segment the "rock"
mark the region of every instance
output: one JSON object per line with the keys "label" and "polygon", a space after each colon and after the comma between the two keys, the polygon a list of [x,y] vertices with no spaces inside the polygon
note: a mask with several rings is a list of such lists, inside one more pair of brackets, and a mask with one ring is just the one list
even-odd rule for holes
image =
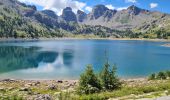
{"label": "rock", "polygon": [[28,87],[29,87],[33,85],[32,83],[28,83],[23,86]]}
{"label": "rock", "polygon": [[34,92],[30,91],[28,91],[28,95],[34,95]]}
{"label": "rock", "polygon": [[30,89],[26,87],[22,88],[20,88],[19,91],[29,91]]}
{"label": "rock", "polygon": [[115,15],[117,11],[115,10],[109,10],[111,9],[107,10],[104,14],[103,17],[108,19],[108,21]]}
{"label": "rock", "polygon": [[40,84],[40,83],[41,82],[37,81],[33,83],[32,82],[32,86],[36,86]]}
{"label": "rock", "polygon": [[15,80],[11,79],[3,79],[2,82],[15,82]]}
{"label": "rock", "polygon": [[92,12],[90,14],[90,19],[97,19],[101,16],[105,14],[104,13],[108,10],[110,10],[104,5],[96,5],[92,10]]}
{"label": "rock", "polygon": [[46,95],[40,95],[33,100],[52,100],[51,96],[48,94],[44,94]]}
{"label": "rock", "polygon": [[51,84],[53,85],[49,85],[48,88],[48,89],[53,90],[57,89],[55,85]]}
{"label": "rock", "polygon": [[133,14],[136,15],[138,14],[143,10],[139,8],[134,5],[131,6],[127,8],[127,9],[130,14]]}
{"label": "rock", "polygon": [[77,19],[79,22],[83,22],[87,17],[87,14],[84,12],[80,10],[78,10],[77,13]]}
{"label": "rock", "polygon": [[59,83],[63,83],[63,81],[61,80],[56,81]]}
{"label": "rock", "polygon": [[69,7],[65,7],[67,8],[63,9],[63,12],[61,16],[63,19],[64,20],[67,22],[77,22],[77,19],[75,13],[71,10],[73,9]]}
{"label": "rock", "polygon": [[8,89],[9,91],[14,89],[16,88],[10,87]]}
{"label": "rock", "polygon": [[163,92],[166,94],[164,95],[168,95],[169,93],[169,91],[167,90]]}
{"label": "rock", "polygon": [[72,87],[74,87],[76,84],[76,82],[69,82],[66,86],[67,88]]}
{"label": "rock", "polygon": [[5,88],[0,87],[0,91],[5,91]]}
{"label": "rock", "polygon": [[34,86],[35,85],[36,86],[40,84],[40,82],[39,81],[35,82]]}
{"label": "rock", "polygon": [[56,15],[54,11],[50,10],[45,10],[41,11],[41,12],[53,18],[57,19],[58,16]]}

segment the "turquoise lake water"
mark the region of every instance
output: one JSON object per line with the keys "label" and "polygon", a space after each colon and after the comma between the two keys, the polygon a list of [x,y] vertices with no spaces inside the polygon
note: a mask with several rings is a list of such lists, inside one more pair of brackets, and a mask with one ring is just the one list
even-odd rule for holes
{"label": "turquoise lake water", "polygon": [[0,78],[2,79],[6,78],[21,79],[78,79],[80,74],[84,71],[86,65],[91,63],[94,67],[94,71],[99,72],[102,68],[102,66],[105,61],[105,52],[106,50],[108,55],[110,64],[117,64],[117,76],[124,78],[130,78],[145,77],[151,73],[160,71],[165,70],[170,70],[170,48],[161,46],[167,42],[136,41],[118,40],[52,40],[50,41],[0,41]]}

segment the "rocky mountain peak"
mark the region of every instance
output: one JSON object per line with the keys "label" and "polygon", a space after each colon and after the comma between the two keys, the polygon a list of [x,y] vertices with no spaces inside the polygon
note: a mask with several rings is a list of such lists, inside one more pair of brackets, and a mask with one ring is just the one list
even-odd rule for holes
{"label": "rocky mountain peak", "polygon": [[72,22],[70,21],[74,22],[77,22],[77,19],[75,13],[73,12],[71,7],[66,7],[65,10],[64,8],[61,16],[63,19],[64,20],[67,22]]}
{"label": "rocky mountain peak", "polygon": [[80,10],[77,10],[77,14],[83,14],[86,13]]}
{"label": "rocky mountain peak", "polygon": [[41,12],[51,17],[56,19],[57,17],[57,16],[54,11],[50,10],[44,10]]}
{"label": "rocky mountain peak", "polygon": [[103,17],[104,15],[104,18],[107,18],[109,20],[116,14],[117,10],[108,10],[104,13]]}
{"label": "rocky mountain peak", "polygon": [[87,15],[86,13],[80,10],[78,10],[77,13],[77,18],[78,22],[83,22],[84,19],[86,19]]}
{"label": "rocky mountain peak", "polygon": [[96,19],[103,15],[107,10],[110,10],[108,8],[103,5],[97,5],[92,9],[92,13],[91,14],[93,15],[94,19]]}
{"label": "rocky mountain peak", "polygon": [[127,8],[128,13],[136,15],[137,15],[144,9],[141,9],[137,7],[134,5],[131,6]]}
{"label": "rocky mountain peak", "polygon": [[72,8],[70,7],[65,7],[67,8],[63,9],[64,12],[68,11],[72,11]]}

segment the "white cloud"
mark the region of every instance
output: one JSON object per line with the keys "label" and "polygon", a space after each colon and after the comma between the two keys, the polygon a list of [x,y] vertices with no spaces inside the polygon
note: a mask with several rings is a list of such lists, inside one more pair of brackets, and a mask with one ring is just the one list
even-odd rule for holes
{"label": "white cloud", "polygon": [[59,15],[61,15],[62,11],[65,7],[71,7],[75,13],[78,9],[82,10],[86,5],[85,3],[79,1],[71,0],[18,0],[25,3],[33,4],[41,6],[45,9],[49,9],[53,10]]}
{"label": "white cloud", "polygon": [[91,12],[92,11],[92,7],[87,6],[86,8],[85,6],[85,10],[88,10],[86,11]]}
{"label": "white cloud", "polygon": [[116,8],[112,5],[110,4],[105,6],[110,9],[114,9]]}
{"label": "white cloud", "polygon": [[123,10],[129,8],[127,7],[120,7],[116,8],[118,11]]}
{"label": "white cloud", "polygon": [[155,8],[159,5],[156,3],[151,3],[150,6],[150,8]]}
{"label": "white cloud", "polygon": [[125,0],[126,2],[135,3],[138,1],[136,0]]}
{"label": "white cloud", "polygon": [[125,9],[129,8],[127,7],[116,7],[110,4],[105,6],[110,9],[115,9],[119,11]]}

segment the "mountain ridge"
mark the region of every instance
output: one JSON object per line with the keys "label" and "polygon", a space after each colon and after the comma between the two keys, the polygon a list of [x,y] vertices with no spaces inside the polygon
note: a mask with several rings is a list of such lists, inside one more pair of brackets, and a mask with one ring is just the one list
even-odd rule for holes
{"label": "mountain ridge", "polygon": [[[66,7],[63,11],[62,15],[60,16],[56,15],[54,11],[50,10],[46,10],[38,11],[36,7],[33,5],[27,5],[16,0],[1,0],[0,3],[0,9],[1,17],[0,17],[2,22],[4,21],[9,27],[10,29],[10,25],[6,22],[8,18],[9,19],[11,19],[13,27],[10,32],[8,29],[2,29],[1,29],[0,33],[3,34],[1,37],[8,37],[2,32],[6,31],[10,33],[10,38],[12,34],[12,37],[22,37],[24,35],[23,37],[33,37],[31,38],[40,37],[66,36],[71,35],[66,33],[77,34],[91,34],[98,35],[106,37],[110,36],[117,37],[125,37],[131,35],[134,37],[136,36],[139,37],[141,36],[146,37],[151,34],[158,35],[163,33],[160,33],[160,28],[162,31],[162,28],[167,35],[166,38],[170,35],[170,30],[168,27],[170,26],[168,22],[170,22],[170,15],[164,13],[151,11],[139,8],[134,5],[131,6],[126,9],[120,11],[116,10],[112,10],[108,8],[104,5],[97,5],[93,7],[92,12],[91,12],[87,14],[84,12],[80,10],[78,10],[76,15],[73,11],[71,7]],[[12,22],[16,21],[16,19],[22,20],[20,24],[18,26],[18,23],[13,23]],[[163,38],[160,36],[155,36],[158,38]],[[2,27],[3,28],[4,25],[1,25]],[[30,29],[32,28],[33,30]],[[37,32],[39,33],[34,33]]]}

